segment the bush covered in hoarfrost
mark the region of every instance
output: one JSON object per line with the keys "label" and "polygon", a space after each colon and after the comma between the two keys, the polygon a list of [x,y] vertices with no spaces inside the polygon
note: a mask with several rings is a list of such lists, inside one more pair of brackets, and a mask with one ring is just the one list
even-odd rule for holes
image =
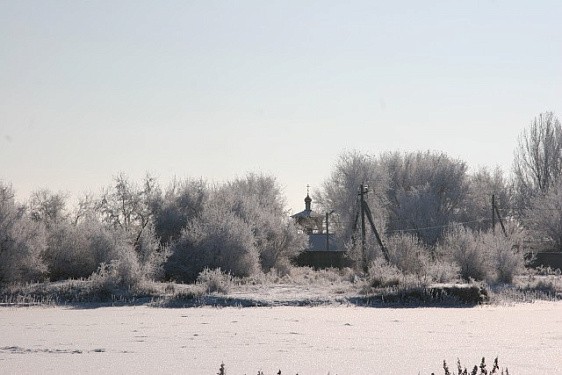
{"label": "bush covered in hoarfrost", "polygon": [[376,258],[369,266],[369,270],[370,286],[377,288],[393,287],[399,285],[403,279],[404,275],[396,266],[387,262],[381,258]]}
{"label": "bush covered in hoarfrost", "polygon": [[201,271],[207,268],[213,269],[220,268],[238,277],[248,276],[259,271],[259,256],[251,229],[248,224],[231,212],[223,210],[219,207],[207,208],[201,218],[192,221],[183,232],[179,240],[171,248],[172,253],[165,266],[167,277],[177,281],[188,282],[194,282]]}
{"label": "bush covered in hoarfrost", "polygon": [[228,294],[230,290],[232,282],[232,276],[221,271],[221,268],[213,270],[206,268],[197,276],[197,284],[198,284],[204,287],[207,293],[215,293]]}
{"label": "bush covered in hoarfrost", "polygon": [[290,260],[305,248],[305,237],[297,232],[296,228],[288,221],[284,211],[279,189],[274,179],[269,177],[251,174],[244,179],[240,179],[218,187],[210,192],[207,204],[198,215],[189,220],[180,237],[171,245],[171,254],[165,266],[167,277],[174,280],[192,283],[205,268],[215,269],[219,268],[237,277],[244,277],[275,268],[285,268]]}
{"label": "bush covered in hoarfrost", "polygon": [[510,283],[515,275],[522,272],[524,267],[524,255],[520,250],[520,238],[515,234],[508,237],[490,232],[479,232],[460,227],[456,227],[447,233],[438,251],[445,257],[456,263],[460,268],[461,276],[465,279],[485,280],[491,282],[505,282]]}
{"label": "bush covered in hoarfrost", "polygon": [[390,259],[390,263],[394,265],[405,274],[423,275],[430,261],[428,250],[415,236],[408,234],[399,234],[390,237],[387,242],[386,247],[387,247]]}
{"label": "bush covered in hoarfrost", "polygon": [[112,260],[108,263],[103,263],[99,266],[98,270],[91,275],[89,279],[93,284],[95,288],[109,290],[119,288],[135,288],[141,285],[145,280],[145,276],[139,263],[134,250],[125,246],[121,246],[116,249],[119,254],[117,258]]}

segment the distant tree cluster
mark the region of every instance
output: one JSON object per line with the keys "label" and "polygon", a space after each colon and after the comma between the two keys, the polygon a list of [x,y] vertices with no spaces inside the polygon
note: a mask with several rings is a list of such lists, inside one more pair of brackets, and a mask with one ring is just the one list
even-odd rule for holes
{"label": "distant tree cluster", "polygon": [[[515,154],[513,176],[507,179],[499,168],[490,172],[486,167],[470,174],[465,163],[440,152],[394,152],[375,155],[353,151],[341,154],[331,175],[316,193],[317,199],[326,212],[334,211],[334,226],[348,244],[348,254],[359,261],[360,252],[352,233],[357,224],[359,187],[363,184],[370,186],[366,200],[373,213],[375,223],[387,244],[391,262],[404,272],[411,273],[425,272],[441,262],[456,265],[464,278],[508,281],[523,267],[523,243],[545,246],[562,251],[562,127],[553,113],[547,112],[535,118],[530,127],[521,134]],[[505,228],[505,235],[493,236],[492,194]],[[367,240],[367,259],[373,260],[381,255],[378,243]]]}
{"label": "distant tree cluster", "polygon": [[[559,120],[550,112],[539,115],[522,134],[516,149],[512,176],[507,178],[500,169],[491,171],[485,168],[470,174],[465,163],[440,152],[393,152],[376,155],[352,151],[340,155],[330,175],[316,194],[316,199],[327,213],[333,211],[331,229],[345,241],[349,258],[374,274],[382,272],[412,275],[437,281],[446,281],[458,275],[466,279],[508,282],[523,268],[523,257],[529,243],[562,251],[562,128]],[[138,184],[121,175],[115,177],[112,184],[97,196],[85,195],[74,209],[68,209],[66,195],[45,190],[36,191],[25,203],[16,203],[11,185],[0,182],[0,284],[21,282],[99,277],[110,275],[120,284],[131,287],[143,280],[171,280],[181,282],[193,282],[205,270],[219,269],[234,276],[245,277],[272,270],[288,272],[291,262],[307,245],[306,236],[299,232],[287,214],[281,189],[273,176],[252,174],[216,186],[201,180],[187,179],[173,182],[164,190],[148,175]],[[365,199],[385,246],[385,262],[381,263],[380,245],[369,236],[364,247],[356,242],[358,188],[364,184],[369,186]],[[502,218],[503,231],[493,227],[491,195]]]}
{"label": "distant tree cluster", "polygon": [[274,268],[284,269],[289,266],[289,261],[306,247],[306,239],[296,229],[285,213],[283,198],[279,186],[274,177],[254,174],[221,185],[213,186],[201,180],[175,181],[163,191],[149,175],[138,185],[121,175],[114,178],[113,185],[105,189],[98,197],[84,196],[75,210],[66,210],[66,196],[46,190],[37,191],[25,204],[16,203],[12,187],[0,183],[0,284],[19,282],[87,278],[100,273],[117,275],[121,284],[130,287],[143,280],[169,280],[193,282],[204,268],[220,269],[235,276],[247,276]]}

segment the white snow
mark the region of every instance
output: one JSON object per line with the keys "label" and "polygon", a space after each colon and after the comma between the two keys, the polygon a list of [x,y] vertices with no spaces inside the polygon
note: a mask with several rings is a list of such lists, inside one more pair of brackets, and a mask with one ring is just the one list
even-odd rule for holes
{"label": "white snow", "polygon": [[562,303],[540,302],[507,306],[489,306],[470,308],[384,308],[344,307],[205,308],[171,309],[145,307],[109,307],[86,309],[63,307],[0,307],[0,374],[76,374],[125,373],[216,374],[222,361],[229,375],[242,374],[255,375],[261,369],[267,374],[276,374],[280,368],[283,374],[351,374],[443,374],[442,361],[446,359],[451,369],[455,368],[457,356],[466,367],[478,364],[484,355],[490,368],[495,357],[499,356],[500,366],[509,368],[511,374],[562,374]]}

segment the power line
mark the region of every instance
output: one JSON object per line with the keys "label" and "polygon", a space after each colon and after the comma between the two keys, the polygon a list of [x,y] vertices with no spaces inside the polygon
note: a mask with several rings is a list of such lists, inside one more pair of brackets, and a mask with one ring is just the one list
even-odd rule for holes
{"label": "power line", "polygon": [[487,219],[483,218],[482,219],[460,222],[452,222],[447,224],[435,226],[423,227],[419,228],[401,229],[388,230],[387,232],[414,232],[423,230],[436,229],[440,229],[445,228],[451,226],[462,226],[467,224],[476,223],[480,223],[488,221],[491,221],[491,219]]}
{"label": "power line", "polygon": [[562,208],[546,208],[542,207],[542,208],[537,207],[533,208],[518,207],[504,208],[500,208],[498,207],[499,210],[504,211],[551,211],[562,211]]}
{"label": "power line", "polygon": [[[386,230],[387,233],[393,233],[418,232],[424,230],[441,229],[453,226],[462,226],[470,224],[493,222],[493,219],[487,218],[482,218],[478,219],[459,222],[453,222],[445,224],[417,228],[395,229]],[[498,215],[498,219],[503,220],[516,219],[520,222],[528,222],[532,220],[515,211],[562,211],[562,209],[542,207],[524,208],[514,207],[500,208],[496,206],[497,209],[504,212],[509,211],[514,212],[509,215],[502,216]],[[387,220],[388,223],[405,223],[410,221],[404,219]],[[337,219],[336,222],[340,224],[346,224],[353,223],[353,221]]]}
{"label": "power line", "polygon": [[[446,228],[452,226],[463,226],[469,224],[479,223],[483,223],[493,221],[489,218],[481,218],[480,219],[458,222],[453,222],[445,224],[439,225],[422,227],[418,228],[396,229],[386,230],[385,232],[389,233],[404,232],[415,232],[423,230],[439,229]],[[506,216],[501,219],[508,219],[513,218],[513,216]],[[351,221],[344,221],[340,220],[339,223],[351,223]]]}

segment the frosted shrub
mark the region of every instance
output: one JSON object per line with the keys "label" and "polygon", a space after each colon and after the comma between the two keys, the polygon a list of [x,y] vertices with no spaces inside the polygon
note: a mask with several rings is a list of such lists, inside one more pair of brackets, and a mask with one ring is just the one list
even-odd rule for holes
{"label": "frosted shrub", "polygon": [[365,252],[363,253],[360,237],[354,241],[349,241],[344,244],[345,252],[345,256],[348,262],[353,265],[356,273],[363,273],[368,271],[368,265],[376,259],[383,256],[380,246],[374,237],[375,236],[368,236],[365,240]]}
{"label": "frosted shrub", "polygon": [[140,286],[144,280],[144,276],[136,256],[133,249],[129,247],[122,247],[118,249],[119,253],[119,257],[107,263],[102,263],[97,271],[89,277],[94,284],[94,288],[105,290],[119,288],[125,288],[132,289]]}
{"label": "frosted shrub", "polygon": [[440,260],[436,260],[429,263],[426,268],[426,275],[432,282],[441,283],[445,283],[453,281],[458,280],[460,275],[460,267],[456,263],[447,261]]}
{"label": "frosted shrub", "polygon": [[156,275],[161,262],[157,257],[157,241],[151,239],[148,230],[146,236],[141,236],[138,242],[137,251],[133,248],[124,232],[120,228],[109,229],[92,216],[74,225],[64,222],[51,226],[45,258],[51,279],[56,280],[74,278],[85,278],[97,271],[102,264],[111,265],[124,259],[123,264],[136,264],[140,266],[143,274],[151,278]]}
{"label": "frosted shrub", "polygon": [[275,274],[279,277],[283,277],[287,275],[291,274],[295,267],[294,267],[288,259],[285,259],[281,260],[277,260],[274,267],[270,268],[268,272],[267,273]]}
{"label": "frosted shrub", "polygon": [[399,285],[403,277],[402,272],[395,266],[386,262],[386,261],[381,258],[378,258],[370,263],[368,271],[369,275],[369,282],[370,286],[377,288],[391,287]]}
{"label": "frosted shrub", "polygon": [[232,283],[232,276],[223,272],[222,272],[220,268],[212,270],[206,268],[197,276],[197,284],[202,285],[205,289],[207,293],[213,293],[215,292],[223,294],[228,294]]}
{"label": "frosted shrub", "polygon": [[390,258],[390,263],[394,265],[404,273],[409,274],[420,275],[425,274],[425,272],[430,260],[427,254],[427,249],[420,243],[416,237],[409,234],[399,234],[391,237],[387,240],[387,247]]}
{"label": "frosted shrub", "polygon": [[277,276],[286,276],[291,282],[304,285],[308,284],[325,285],[332,285],[336,283],[340,283],[344,281],[343,271],[333,268],[320,269],[316,270],[311,267],[293,267],[288,275],[277,272]]}
{"label": "frosted shrub", "polygon": [[111,263],[113,265],[118,284],[132,288],[140,285],[144,280],[144,274],[141,265],[133,248],[129,246],[121,246],[119,250],[119,258]]}
{"label": "frosted shrub", "polygon": [[440,252],[451,258],[460,268],[460,274],[463,279],[467,280],[471,279],[480,280],[484,280],[488,279],[492,271],[489,259],[490,258],[486,248],[483,244],[480,237],[471,230],[460,227],[456,227],[447,232],[441,245]]}
{"label": "frosted shrub", "polygon": [[490,232],[481,235],[483,243],[490,257],[489,263],[492,268],[491,281],[506,283],[512,283],[515,275],[519,274],[523,272],[525,263],[524,254],[520,249],[519,242],[517,236],[513,234],[507,238],[502,235],[495,235]]}
{"label": "frosted shrub", "polygon": [[455,263],[459,265],[461,276],[465,279],[485,280],[489,282],[496,282],[511,283],[514,276],[524,270],[524,254],[520,249],[522,237],[516,231],[509,231],[507,239],[502,233],[484,232],[474,232],[469,229],[456,228],[447,233],[441,246],[440,253],[448,254]]}
{"label": "frosted shrub", "polygon": [[315,279],[317,281],[322,281],[327,284],[331,284],[339,282],[341,282],[342,278],[342,277],[339,270],[335,268],[328,268],[324,269],[321,269],[316,272]]}
{"label": "frosted shrub", "polygon": [[273,177],[251,174],[244,178],[231,181],[208,192],[208,204],[202,206],[201,212],[190,218],[178,239],[171,246],[171,254],[165,266],[166,276],[177,281],[192,282],[204,268],[219,268],[237,277],[251,276],[263,270],[267,272],[274,268],[288,272],[290,268],[290,261],[306,248],[306,237],[298,232],[283,210],[283,201],[280,188]]}
{"label": "frosted shrub", "polygon": [[163,266],[169,255],[169,250],[168,246],[161,246],[158,240],[155,236],[154,229],[152,226],[148,226],[143,231],[137,241],[135,250],[144,276],[149,279],[156,280],[162,280],[164,277],[164,271]]}
{"label": "frosted shrub", "polygon": [[203,214],[188,224],[180,238],[171,248],[171,254],[165,265],[167,277],[177,281],[188,282],[195,281],[200,272],[207,268],[213,269],[220,268],[234,276],[241,277],[249,276],[259,271],[259,264],[258,253],[250,226],[239,217],[219,206],[212,206],[207,208]]}

